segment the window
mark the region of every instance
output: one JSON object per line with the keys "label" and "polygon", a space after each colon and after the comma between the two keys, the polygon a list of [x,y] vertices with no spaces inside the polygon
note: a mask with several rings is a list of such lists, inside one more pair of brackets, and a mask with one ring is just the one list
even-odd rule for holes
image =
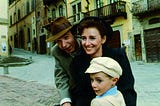
{"label": "window", "polygon": [[56,17],[56,10],[54,9],[52,9],[52,19],[55,19]]}
{"label": "window", "polygon": [[40,12],[38,10],[37,14],[39,18],[40,16]]}
{"label": "window", "polygon": [[74,16],[73,21],[76,22],[76,13],[75,15],[76,11],[76,5],[74,5],[72,6],[73,16]]}
{"label": "window", "polygon": [[12,34],[10,37],[10,41],[12,41],[13,37],[12,39]]}
{"label": "window", "polygon": [[74,2],[76,3],[72,4],[72,10],[73,18],[73,22],[76,22],[80,20],[81,18],[81,2]]}
{"label": "window", "polygon": [[29,6],[29,2],[27,0],[26,9],[26,14],[29,14],[29,8],[30,10]]}
{"label": "window", "polygon": [[10,17],[10,25],[12,25],[12,14]]}
{"label": "window", "polygon": [[14,12],[14,23],[16,23],[16,12]]}
{"label": "window", "polygon": [[19,21],[21,17],[20,14],[20,9],[18,9],[18,19]]}
{"label": "window", "polygon": [[77,19],[80,20],[80,16],[81,8],[81,3],[82,2],[78,3],[78,14]]}
{"label": "window", "polygon": [[96,8],[99,8],[103,6],[103,4],[102,0],[96,0]]}
{"label": "window", "polygon": [[59,16],[63,16],[63,6],[61,4],[59,7]]}
{"label": "window", "polygon": [[35,29],[33,29],[33,35],[35,35]]}
{"label": "window", "polygon": [[34,10],[35,6],[35,0],[32,0],[32,5],[31,9]]}
{"label": "window", "polygon": [[37,12],[37,22],[40,22],[40,12]]}
{"label": "window", "polygon": [[25,16],[26,14],[25,7],[26,7],[23,2],[21,6],[20,5],[20,10],[21,14],[20,12],[21,18]]}
{"label": "window", "polygon": [[44,29],[42,27],[41,29],[41,33],[44,33]]}

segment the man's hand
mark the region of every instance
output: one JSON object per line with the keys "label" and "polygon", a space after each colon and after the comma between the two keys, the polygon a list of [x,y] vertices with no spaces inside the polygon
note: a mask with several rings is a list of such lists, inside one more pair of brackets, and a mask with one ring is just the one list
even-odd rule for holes
{"label": "man's hand", "polygon": [[61,105],[63,106],[71,106],[71,103],[70,102],[66,102]]}

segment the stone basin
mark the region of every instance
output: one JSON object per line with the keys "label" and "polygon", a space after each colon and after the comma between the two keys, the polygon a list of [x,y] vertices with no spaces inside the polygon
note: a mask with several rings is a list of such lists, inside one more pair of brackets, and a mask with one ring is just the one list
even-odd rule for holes
{"label": "stone basin", "polygon": [[10,56],[6,57],[0,57],[0,67],[4,67],[4,74],[9,74],[8,67],[13,67],[27,65],[31,63],[32,63],[32,58],[28,59],[23,58],[21,57],[13,56]]}

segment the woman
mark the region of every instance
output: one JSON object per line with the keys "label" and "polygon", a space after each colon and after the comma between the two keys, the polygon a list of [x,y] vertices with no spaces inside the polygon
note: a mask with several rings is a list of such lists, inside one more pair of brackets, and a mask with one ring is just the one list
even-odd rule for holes
{"label": "woman", "polygon": [[[117,61],[120,65],[122,67],[123,71],[122,75],[117,83],[118,90],[122,92],[123,95],[125,100],[126,106],[136,106],[136,101],[137,95],[134,89],[134,78],[131,69],[130,64],[127,57],[125,52],[124,49],[118,48],[112,48],[108,47],[108,43],[112,36],[113,32],[113,31],[110,25],[106,23],[103,19],[96,17],[86,17],[80,21],[78,31],[82,38],[82,43],[81,41],[82,47],[83,47],[81,52],[76,56],[75,57],[72,64],[71,65],[72,69],[74,70],[73,73],[78,84],[76,85],[80,86],[72,90],[72,93],[73,91],[75,95],[77,92],[83,96],[88,93],[89,94],[93,94],[93,91],[90,85],[89,75],[85,74],[86,69],[89,67],[91,59],[97,57],[110,57]],[[90,99],[88,99],[88,102],[90,102]],[[94,96],[92,95],[93,96],[88,96],[90,97]]]}

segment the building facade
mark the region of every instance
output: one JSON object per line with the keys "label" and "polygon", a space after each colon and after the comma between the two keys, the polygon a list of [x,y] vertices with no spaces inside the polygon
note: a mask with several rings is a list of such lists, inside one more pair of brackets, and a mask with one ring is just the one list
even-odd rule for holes
{"label": "building facade", "polygon": [[4,1],[1,0],[0,3],[0,9],[2,9],[0,16],[0,56],[8,56],[9,55],[9,51],[10,47],[7,45],[9,45],[8,38],[8,13],[7,15],[8,11],[8,0],[2,0]]}
{"label": "building facade", "polygon": [[35,15],[34,11],[35,7],[34,2],[35,4],[34,0],[9,0],[9,30],[8,34],[9,36],[9,40],[11,44],[14,48],[19,48],[24,49],[30,51],[32,50],[32,39],[35,35],[35,25],[34,27],[35,19]]}
{"label": "building facade", "polygon": [[35,10],[36,24],[35,22],[36,26],[35,24],[36,28],[36,36],[35,40],[36,39],[35,41],[37,42],[37,53],[42,54],[43,54],[49,53],[49,49],[48,51],[49,46],[47,45],[46,40],[45,42],[47,36],[46,35],[46,30],[44,30],[43,26],[48,23],[47,17],[48,11],[47,7],[45,7],[44,3],[43,5],[43,0],[35,0]]}
{"label": "building facade", "polygon": [[46,35],[43,33],[45,33],[42,27],[44,25],[43,23],[43,19],[45,19],[45,13],[44,9],[43,0],[9,0],[9,31],[8,36],[9,34],[9,40],[11,44],[14,48],[19,48],[30,51],[38,53],[43,54],[47,53],[46,46],[46,41],[45,43]]}
{"label": "building facade", "polygon": [[43,28],[43,26],[46,25],[58,17],[63,16],[67,17],[69,21],[73,24],[77,24],[82,18],[89,16],[97,16],[102,18],[106,20],[112,27],[114,31],[114,34],[111,41],[109,46],[116,48],[119,47],[126,46],[126,51],[130,61],[135,61],[153,62],[160,61],[160,50],[159,37],[160,25],[159,2],[158,0],[153,0],[153,4],[151,0],[109,0],[9,0],[9,40],[10,44],[14,47],[21,48],[26,50],[35,51],[42,54],[50,54],[50,48],[55,44],[52,42],[46,43],[45,40],[52,34]]}
{"label": "building facade", "polygon": [[136,60],[140,61],[149,62],[160,62],[160,4],[159,6],[160,2],[159,0],[137,0],[139,1],[134,1],[132,2],[133,6],[132,10],[133,12],[133,30],[134,48],[135,52],[134,50]]}

